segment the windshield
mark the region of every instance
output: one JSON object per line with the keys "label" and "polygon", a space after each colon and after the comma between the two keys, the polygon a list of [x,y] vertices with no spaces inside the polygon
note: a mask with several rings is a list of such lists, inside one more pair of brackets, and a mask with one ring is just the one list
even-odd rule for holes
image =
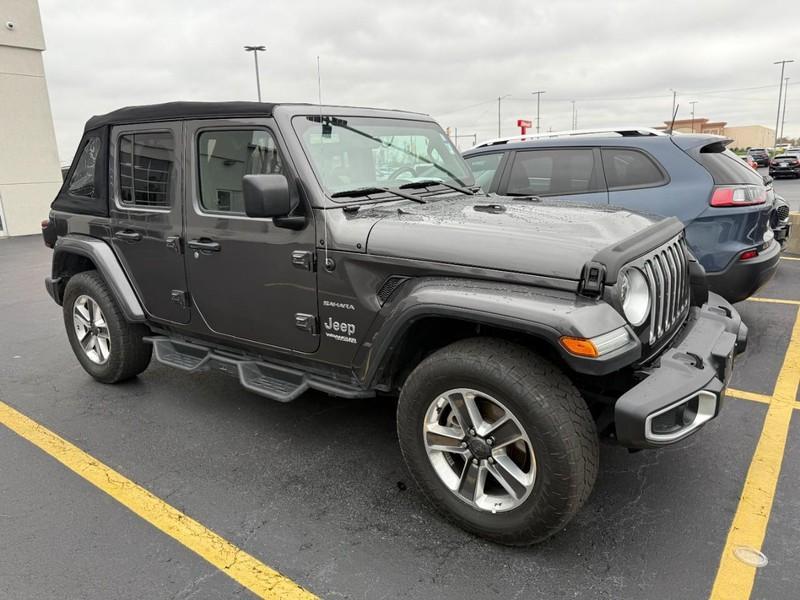
{"label": "windshield", "polygon": [[432,122],[370,117],[343,117],[313,115],[294,117],[293,124],[320,183],[329,194],[366,188],[397,187],[415,181],[432,180],[463,186],[474,186],[474,179],[459,153],[439,126]]}

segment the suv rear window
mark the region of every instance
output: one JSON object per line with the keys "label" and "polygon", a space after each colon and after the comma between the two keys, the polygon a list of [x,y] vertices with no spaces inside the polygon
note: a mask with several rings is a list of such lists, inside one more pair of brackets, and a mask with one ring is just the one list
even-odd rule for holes
{"label": "suv rear window", "polygon": [[702,148],[698,156],[698,161],[709,171],[716,185],[746,184],[757,185],[763,185],[763,177],[749,167],[735,154],[731,150],[721,149],[720,144],[713,144]]}
{"label": "suv rear window", "polygon": [[170,132],[138,132],[120,135],[118,144],[119,150],[118,166],[119,170],[119,198],[123,205],[142,207],[167,208],[171,206],[174,193],[175,171],[175,152],[173,136]]}
{"label": "suv rear window", "polygon": [[655,162],[643,152],[637,150],[617,148],[601,148],[603,163],[607,183],[609,190],[654,187],[667,183],[667,177]]}
{"label": "suv rear window", "polygon": [[549,149],[545,150],[517,151],[507,187],[507,193],[513,195],[531,194],[536,195],[563,195],[603,191],[602,186],[598,183],[597,170],[592,149]]}
{"label": "suv rear window", "polygon": [[68,190],[71,195],[91,198],[95,198],[95,167],[98,157],[101,143],[99,138],[91,137],[85,144],[69,182]]}

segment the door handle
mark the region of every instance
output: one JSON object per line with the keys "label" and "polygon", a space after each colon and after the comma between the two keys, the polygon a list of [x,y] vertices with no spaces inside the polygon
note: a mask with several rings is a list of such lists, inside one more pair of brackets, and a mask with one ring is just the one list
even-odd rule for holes
{"label": "door handle", "polygon": [[199,238],[201,239],[189,240],[187,243],[188,247],[192,249],[207,252],[219,252],[221,249],[221,245],[217,242],[214,241],[207,238]]}
{"label": "door handle", "polygon": [[124,230],[122,231],[117,231],[114,235],[114,237],[121,240],[133,242],[137,242],[142,239],[142,235],[136,231],[130,230]]}

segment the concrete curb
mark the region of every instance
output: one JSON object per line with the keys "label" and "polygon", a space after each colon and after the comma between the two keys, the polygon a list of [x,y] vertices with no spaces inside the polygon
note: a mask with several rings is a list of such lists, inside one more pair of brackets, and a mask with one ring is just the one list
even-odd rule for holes
{"label": "concrete curb", "polygon": [[789,238],[786,244],[785,252],[795,254],[800,254],[800,212],[793,212],[789,216],[792,227]]}

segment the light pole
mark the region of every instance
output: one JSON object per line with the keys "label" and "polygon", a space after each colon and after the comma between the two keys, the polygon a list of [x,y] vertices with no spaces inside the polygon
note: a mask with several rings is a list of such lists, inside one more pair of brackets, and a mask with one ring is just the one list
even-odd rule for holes
{"label": "light pole", "polygon": [[545,91],[535,91],[531,94],[537,96],[537,105],[536,130],[537,134],[540,133],[540,100],[541,94],[545,93]]}
{"label": "light pole", "polygon": [[258,64],[258,53],[266,50],[264,45],[255,46],[249,45],[244,47],[246,52],[253,52],[254,56],[256,80],[257,86],[258,102],[261,102],[261,95],[260,80]]}
{"label": "light pole", "polygon": [[788,83],[789,79],[788,77],[784,79],[785,83],[783,97],[783,108],[781,122],[780,134],[779,138],[783,138],[785,120],[786,104],[787,100],[786,99],[788,95]]}
{"label": "light pole", "polygon": [[572,130],[576,130],[577,128],[577,115],[575,103],[577,101],[573,100],[571,101],[572,105]]}
{"label": "light pole", "polygon": [[781,110],[781,104],[783,88],[784,76],[785,64],[794,62],[794,60],[783,60],[774,62],[775,65],[780,64],[781,66],[781,74],[779,82],[779,90],[778,107],[776,120],[775,137],[773,148],[777,146],[778,132],[778,127],[780,122]]}
{"label": "light pole", "polygon": [[498,138],[501,137],[501,100],[510,96],[510,94],[507,94],[502,96],[498,96],[497,100],[498,102]]}
{"label": "light pole", "polygon": [[693,134],[694,132],[695,109],[695,104],[699,102],[697,101],[690,101],[691,107],[692,105],[691,112],[691,130]]}

